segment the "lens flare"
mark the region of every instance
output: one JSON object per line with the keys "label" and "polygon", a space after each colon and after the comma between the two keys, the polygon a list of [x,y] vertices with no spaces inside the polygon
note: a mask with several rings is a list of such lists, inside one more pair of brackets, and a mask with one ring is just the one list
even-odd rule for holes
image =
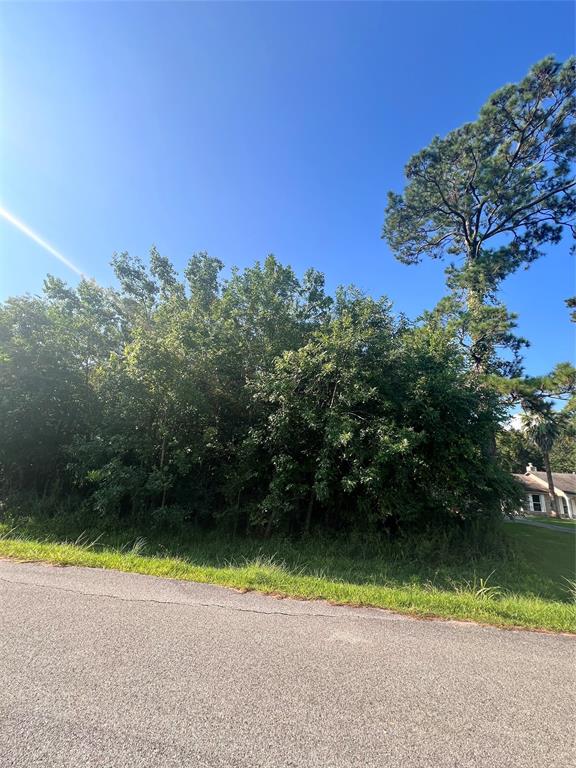
{"label": "lens flare", "polygon": [[0,206],[0,216],[10,223],[20,231],[53,256],[80,277],[84,277],[84,273],[74,264],[62,254],[38,235],[25,224],[4,208]]}

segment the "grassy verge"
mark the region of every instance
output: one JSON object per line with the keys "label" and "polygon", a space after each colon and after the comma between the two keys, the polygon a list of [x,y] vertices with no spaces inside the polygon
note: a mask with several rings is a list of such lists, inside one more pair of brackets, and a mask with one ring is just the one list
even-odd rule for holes
{"label": "grassy verge", "polygon": [[70,565],[104,568],[220,585],[234,588],[308,599],[324,599],[335,603],[380,607],[416,616],[468,620],[500,626],[576,633],[576,610],[566,581],[574,575],[574,553],[571,538],[538,528],[506,526],[502,533],[512,544],[512,556],[507,562],[485,559],[466,565],[458,563],[430,566],[404,553],[387,551],[370,552],[358,546],[327,542],[294,543],[289,541],[257,542],[226,540],[216,537],[168,538],[151,542],[133,538],[131,544],[109,537],[95,542],[85,535],[72,542],[64,541],[53,532],[40,533],[38,526],[23,527],[16,534],[0,523],[0,556]]}
{"label": "grassy verge", "polygon": [[545,517],[540,517],[535,516],[531,517],[528,517],[525,519],[536,522],[540,522],[557,526],[572,528],[576,530],[576,520],[568,519],[561,519]]}

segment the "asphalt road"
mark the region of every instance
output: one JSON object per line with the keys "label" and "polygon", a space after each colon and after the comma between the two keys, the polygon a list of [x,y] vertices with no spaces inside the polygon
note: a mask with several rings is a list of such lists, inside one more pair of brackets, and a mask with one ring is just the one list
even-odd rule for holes
{"label": "asphalt road", "polygon": [[413,620],[382,611],[328,606],[324,603],[280,600],[208,586],[112,572],[0,561],[0,767],[5,768],[71,768],[259,767],[464,768],[471,766],[561,768],[576,765],[576,641],[570,637],[491,629],[463,623]]}

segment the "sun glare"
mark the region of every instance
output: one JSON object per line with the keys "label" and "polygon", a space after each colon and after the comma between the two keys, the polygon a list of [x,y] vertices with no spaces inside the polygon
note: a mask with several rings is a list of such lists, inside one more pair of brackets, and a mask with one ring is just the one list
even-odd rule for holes
{"label": "sun glare", "polygon": [[84,273],[73,263],[20,220],[6,209],[0,206],[0,216],[11,224],[62,263],[79,276],[83,277]]}

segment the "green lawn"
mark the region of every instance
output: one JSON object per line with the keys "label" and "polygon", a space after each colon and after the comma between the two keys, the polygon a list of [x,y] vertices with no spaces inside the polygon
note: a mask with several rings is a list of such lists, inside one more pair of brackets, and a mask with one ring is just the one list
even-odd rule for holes
{"label": "green lawn", "polygon": [[519,524],[508,527],[506,531],[509,538],[515,542],[516,548],[521,557],[519,565],[523,570],[530,569],[531,575],[527,574],[526,578],[530,581],[532,589],[547,597],[558,597],[569,581],[573,584],[573,598],[576,587],[576,536],[572,536],[550,530]]}
{"label": "green lawn", "polygon": [[575,541],[571,536],[540,528],[511,524],[502,525],[501,535],[508,544],[506,556],[465,559],[438,552],[438,543],[428,547],[422,542],[417,553],[405,545],[381,545],[376,548],[360,542],[327,540],[294,542],[288,540],[256,541],[224,539],[220,536],[157,537],[150,541],[124,535],[101,537],[96,542],[94,534],[84,535],[74,541],[51,526],[29,523],[14,530],[0,523],[0,556],[70,565],[106,568],[222,585],[236,588],[310,599],[322,598],[337,603],[375,606],[423,617],[437,617],[471,620],[490,624],[576,633],[576,608],[569,584],[575,581]]}
{"label": "green lawn", "polygon": [[561,519],[538,516],[532,516],[525,519],[529,520],[559,526],[575,528],[576,530],[576,520],[568,519]]}

